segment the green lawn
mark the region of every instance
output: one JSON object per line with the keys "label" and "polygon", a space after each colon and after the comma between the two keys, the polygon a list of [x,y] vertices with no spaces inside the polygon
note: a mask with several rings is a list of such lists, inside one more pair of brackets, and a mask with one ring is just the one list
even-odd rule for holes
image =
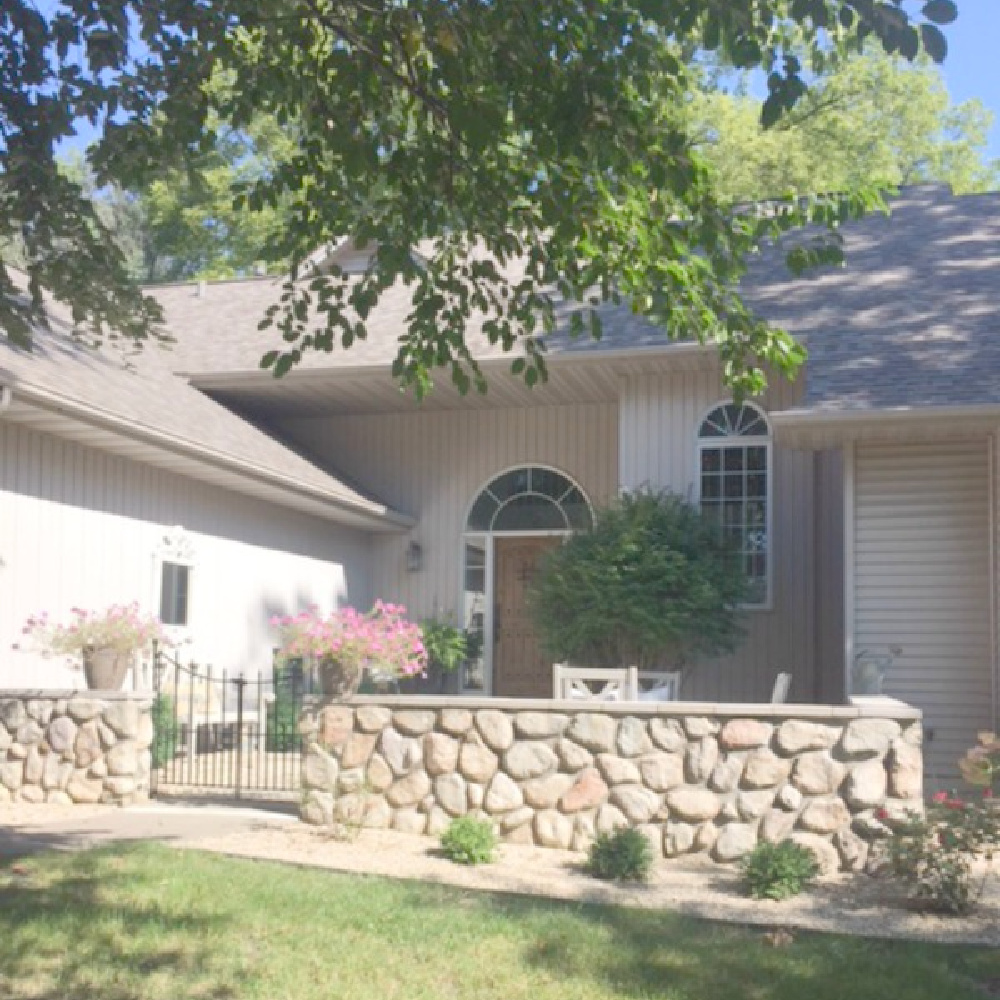
{"label": "green lawn", "polygon": [[300,1000],[496,998],[500,1000],[667,998],[693,1000],[983,1000],[980,984],[1000,979],[1000,955],[987,951],[799,934],[793,944],[777,949],[763,941],[761,931],[695,921],[667,913],[547,902],[374,878],[353,877],[147,846],[72,854],[46,854],[0,868],[0,996],[5,1000],[129,1000],[133,998],[259,998]]}

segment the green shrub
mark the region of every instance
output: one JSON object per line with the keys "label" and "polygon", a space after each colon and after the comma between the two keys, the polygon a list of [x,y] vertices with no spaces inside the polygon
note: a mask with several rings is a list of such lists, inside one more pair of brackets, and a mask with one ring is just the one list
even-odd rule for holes
{"label": "green shrub", "polygon": [[153,702],[151,713],[154,730],[154,738],[151,748],[152,768],[157,769],[163,767],[175,756],[178,742],[179,728],[176,719],[174,701],[169,695],[158,694]]}
{"label": "green shrub", "polygon": [[782,900],[800,893],[819,872],[819,866],[813,853],[808,849],[790,841],[785,841],[778,844],[759,843],[740,863],[744,884],[749,895],[756,899]]}
{"label": "green shrub", "polygon": [[497,843],[497,836],[492,824],[488,821],[466,816],[454,820],[441,836],[440,843],[444,854],[453,862],[470,865],[489,863],[493,861]]}
{"label": "green shrub", "polygon": [[306,681],[300,662],[292,661],[274,667],[273,684],[274,700],[267,706],[265,728],[265,749],[269,752],[294,752],[300,748],[300,737],[298,729],[301,706]]}
{"label": "green shrub", "polygon": [[590,848],[587,865],[588,872],[597,878],[622,881],[648,881],[654,859],[652,847],[645,835],[633,828],[619,828],[613,832],[599,835]]}
{"label": "green shrub", "polygon": [[608,668],[635,665],[641,668],[660,668],[694,662],[699,657],[732,652],[743,634],[740,606],[751,594],[738,551],[723,534],[717,521],[680,497],[665,493],[638,492],[623,495],[616,505],[597,512],[593,530],[575,534],[545,558],[533,588],[532,607],[544,650],[556,661]]}

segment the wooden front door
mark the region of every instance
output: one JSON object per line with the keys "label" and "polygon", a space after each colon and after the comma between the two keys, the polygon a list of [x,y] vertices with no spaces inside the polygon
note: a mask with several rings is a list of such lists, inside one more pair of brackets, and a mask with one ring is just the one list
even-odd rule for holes
{"label": "wooden front door", "polygon": [[545,553],[560,543],[559,537],[494,537],[495,587],[493,670],[493,694],[500,697],[550,698],[552,694],[552,665],[540,650],[529,601],[529,591],[540,560]]}

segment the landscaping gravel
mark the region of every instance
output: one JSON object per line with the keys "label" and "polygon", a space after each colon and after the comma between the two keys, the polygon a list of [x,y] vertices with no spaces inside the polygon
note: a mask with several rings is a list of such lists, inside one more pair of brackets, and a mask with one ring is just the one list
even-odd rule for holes
{"label": "landscaping gravel", "polygon": [[432,838],[381,830],[363,830],[351,839],[335,838],[328,829],[305,825],[286,815],[214,805],[172,806],[157,804],[124,808],[31,806],[22,804],[0,806],[0,853],[9,854],[49,848],[74,849],[117,840],[159,840],[174,846],[354,873],[437,882],[473,889],[512,893],[583,902],[672,909],[693,917],[763,926],[793,928],[870,937],[911,939],[953,944],[978,944],[1000,947],[1000,879],[992,876],[977,911],[966,917],[933,916],[912,911],[891,881],[866,876],[838,875],[819,880],[801,896],[781,902],[751,900],[742,895],[736,869],[691,859],[659,861],[649,884],[621,886],[599,882],[582,872],[583,854],[518,845],[503,845],[496,863],[469,869],[444,860]]}

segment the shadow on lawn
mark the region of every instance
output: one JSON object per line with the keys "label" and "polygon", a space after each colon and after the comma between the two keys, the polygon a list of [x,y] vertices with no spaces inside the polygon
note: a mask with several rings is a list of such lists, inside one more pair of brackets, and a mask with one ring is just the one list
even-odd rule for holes
{"label": "shadow on lawn", "polygon": [[581,958],[568,935],[556,931],[540,935],[524,956],[526,964],[558,976],[584,976],[604,988],[637,997],[668,996],[712,1000],[725,997],[756,998],[763,1000],[879,1000],[938,1000],[946,996],[953,1000],[978,995],[970,982],[957,973],[963,963],[955,950],[919,943],[818,934],[802,931],[776,937],[767,926],[745,926],[716,923],[679,914],[614,907],[583,905],[573,912],[598,930],[608,946],[600,950],[600,959]]}
{"label": "shadow on lawn", "polygon": [[[51,854],[6,860],[0,871],[0,996],[7,1000],[142,1000],[150,995],[144,981],[160,974],[179,984],[197,984],[197,995],[215,1000],[229,1000],[239,994],[241,978],[220,967],[211,943],[226,924],[226,918],[169,912],[155,902],[155,887],[129,859],[135,848],[111,847],[102,850],[56,856]],[[185,996],[168,987],[165,995]]]}
{"label": "shadow on lawn", "polygon": [[[526,968],[542,971],[566,985],[566,997],[588,985],[608,995],[642,998],[668,997],[679,1000],[845,1000],[943,1000],[969,1000],[983,996],[975,984],[1000,971],[998,956],[990,948],[963,948],[795,931],[776,946],[768,941],[769,928],[718,923],[677,913],[588,903],[578,904],[471,892],[456,899],[454,890],[413,885],[400,899],[418,921],[429,917],[437,906],[461,907],[471,922],[478,913],[485,926],[496,920],[521,928],[526,940],[520,958]],[[581,921],[588,930],[581,938]]]}

